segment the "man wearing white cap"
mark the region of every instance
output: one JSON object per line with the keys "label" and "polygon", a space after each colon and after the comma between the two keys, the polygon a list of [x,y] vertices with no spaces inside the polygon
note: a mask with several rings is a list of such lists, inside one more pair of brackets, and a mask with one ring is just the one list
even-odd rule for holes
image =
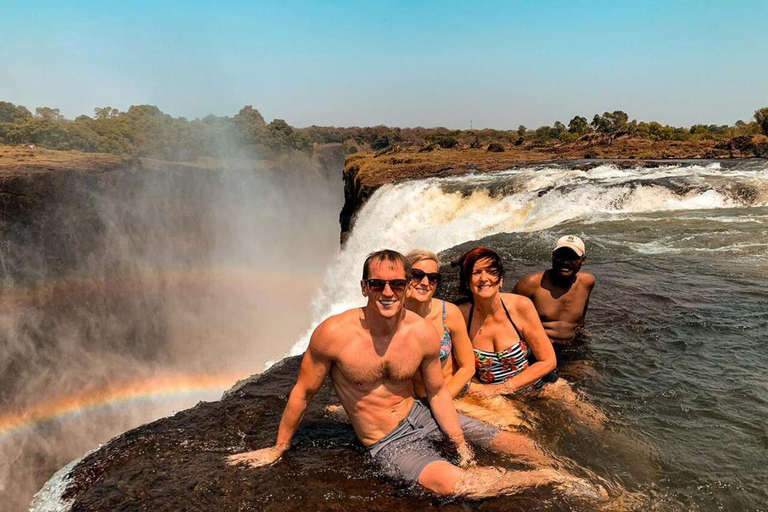
{"label": "man wearing white cap", "polygon": [[546,332],[553,344],[568,344],[576,338],[583,328],[590,295],[595,283],[594,275],[580,271],[585,259],[585,244],[578,236],[568,235],[559,238],[552,253],[552,269],[529,274],[520,279],[514,288],[514,292],[532,299]]}

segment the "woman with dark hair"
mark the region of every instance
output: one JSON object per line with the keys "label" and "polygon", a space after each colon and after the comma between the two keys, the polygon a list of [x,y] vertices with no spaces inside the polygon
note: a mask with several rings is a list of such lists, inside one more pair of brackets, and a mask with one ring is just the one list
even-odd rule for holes
{"label": "woman with dark hair", "polygon": [[460,267],[460,290],[471,300],[460,306],[473,347],[477,382],[470,385],[469,394],[475,397],[486,397],[519,393],[541,388],[544,384],[541,380],[556,368],[556,357],[551,343],[544,330],[531,299],[517,295],[500,292],[505,273],[501,259],[495,251],[486,247],[477,247],[465,253],[457,263]]}
{"label": "woman with dark hair", "polygon": [[536,392],[539,396],[556,399],[584,422],[599,428],[605,420],[605,415],[595,407],[579,399],[568,382],[552,373],[556,366],[556,356],[551,342],[546,334],[532,301],[524,296],[501,292],[505,273],[501,259],[495,251],[486,247],[477,247],[468,251],[451,264],[460,267],[460,290],[470,301],[459,306],[465,319],[469,336],[473,346],[476,374],[467,392],[469,396],[480,399]]}

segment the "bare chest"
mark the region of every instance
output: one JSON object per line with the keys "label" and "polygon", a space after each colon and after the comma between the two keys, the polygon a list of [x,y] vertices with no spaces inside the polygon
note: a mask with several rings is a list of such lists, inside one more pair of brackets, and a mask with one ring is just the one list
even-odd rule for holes
{"label": "bare chest", "polygon": [[335,367],[345,380],[361,386],[371,386],[385,381],[396,382],[408,381],[417,373],[423,357],[421,350],[408,343],[394,343],[385,350],[377,350],[370,344],[362,343],[358,346],[345,349],[336,362]]}
{"label": "bare chest", "polygon": [[537,292],[534,297],[534,305],[540,317],[544,320],[557,321],[575,321],[581,318],[587,298],[580,286],[573,286],[570,290],[559,295],[553,294],[547,290],[542,289]]}

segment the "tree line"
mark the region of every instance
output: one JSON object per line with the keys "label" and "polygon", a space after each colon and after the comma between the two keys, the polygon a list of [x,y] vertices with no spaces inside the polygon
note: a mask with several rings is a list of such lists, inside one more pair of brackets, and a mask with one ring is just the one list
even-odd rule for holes
{"label": "tree line", "polygon": [[34,144],[53,149],[109,153],[130,156],[154,157],[174,161],[193,161],[200,157],[216,157],[235,154],[267,157],[292,151],[311,151],[312,144],[307,136],[279,118],[267,123],[258,110],[246,105],[234,117],[219,117],[210,115],[202,119],[188,120],[182,117],[174,118],[152,105],[131,106],[125,113],[111,107],[95,108],[93,116],[82,115],[73,120],[65,119],[57,108],[37,107],[34,116],[26,107],[0,101],[0,144]]}
{"label": "tree line", "polygon": [[65,119],[58,108],[37,107],[34,114],[23,106],[0,101],[0,144],[34,144],[53,149],[109,153],[128,156],[154,157],[173,161],[193,161],[201,157],[218,157],[235,154],[268,157],[294,151],[310,152],[314,144],[337,143],[344,145],[348,153],[369,149],[378,150],[394,145],[417,146],[432,145],[445,148],[462,147],[482,147],[492,142],[518,145],[524,142],[543,145],[572,142],[591,134],[612,138],[628,136],[652,140],[723,140],[745,135],[768,134],[768,107],[755,111],[753,120],[746,122],[739,119],[733,126],[696,124],[690,127],[675,127],[653,122],[630,120],[628,114],[620,110],[594,115],[590,122],[586,117],[576,116],[566,125],[558,120],[552,125],[531,129],[521,125],[515,130],[478,129],[474,130],[452,130],[445,128],[396,128],[384,126],[364,127],[322,127],[294,128],[280,118],[267,123],[257,109],[247,105],[232,117],[207,116],[201,119],[174,118],[152,105],[136,105],[123,112],[111,107],[95,108],[93,116],[82,115],[72,120]]}
{"label": "tree line", "polygon": [[635,137],[653,141],[727,140],[738,136],[763,134],[768,135],[768,107],[757,110],[754,114],[754,120],[747,122],[740,120],[733,125],[712,125],[696,124],[690,127],[675,127],[661,124],[655,121],[649,122],[630,120],[628,114],[620,110],[594,115],[591,121],[582,116],[576,116],[566,125],[560,121],[533,129],[521,125],[515,130],[476,129],[472,130],[452,130],[445,128],[392,128],[384,126],[343,128],[313,126],[302,130],[315,142],[335,142],[348,144],[354,152],[359,147],[380,150],[392,145],[435,145],[443,148],[464,147],[483,147],[492,142],[513,145],[527,142],[544,146],[575,141],[591,134],[608,138],[624,136]]}

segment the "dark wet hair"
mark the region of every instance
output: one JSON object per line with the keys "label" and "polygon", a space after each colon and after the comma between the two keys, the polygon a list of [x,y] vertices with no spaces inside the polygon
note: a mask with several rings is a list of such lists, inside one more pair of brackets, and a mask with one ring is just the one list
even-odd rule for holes
{"label": "dark wet hair", "polygon": [[459,267],[459,291],[472,301],[472,294],[469,287],[471,277],[475,264],[480,260],[487,259],[491,260],[491,264],[489,268],[494,269],[498,272],[499,281],[504,277],[505,271],[500,257],[493,249],[481,246],[469,250],[451,262],[451,267]]}
{"label": "dark wet hair", "polygon": [[407,280],[410,276],[411,270],[411,265],[405,257],[397,251],[386,249],[370,253],[364,262],[362,280],[368,279],[371,265],[376,262],[385,262],[394,263],[399,262],[402,266],[405,272],[405,277]]}

